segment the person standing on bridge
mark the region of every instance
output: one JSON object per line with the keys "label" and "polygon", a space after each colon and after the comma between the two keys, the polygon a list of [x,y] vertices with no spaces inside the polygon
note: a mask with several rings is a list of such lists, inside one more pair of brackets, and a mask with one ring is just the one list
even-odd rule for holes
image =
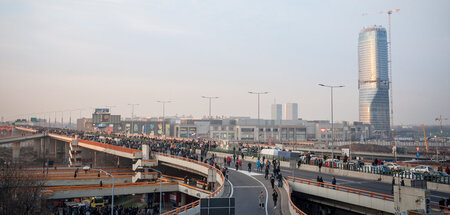
{"label": "person standing on bridge", "polygon": [[274,205],[274,209],[276,209],[277,205],[278,195],[277,191],[274,189],[273,188],[273,193],[272,194]]}
{"label": "person standing on bridge", "polygon": [[265,192],[261,191],[259,197],[258,196],[259,207],[263,209],[264,209],[265,205],[264,206],[265,202],[265,198],[264,193]]}
{"label": "person standing on bridge", "polygon": [[269,171],[269,168],[266,167],[265,170],[265,177],[264,177],[267,181],[268,177]]}
{"label": "person standing on bridge", "polygon": [[270,178],[270,182],[272,187],[272,189],[274,189],[274,185],[275,179],[274,175],[272,174]]}
{"label": "person standing on bridge", "polygon": [[394,176],[392,179],[392,186],[391,193],[394,194],[395,178]]}
{"label": "person standing on bridge", "polygon": [[332,184],[333,186],[334,184],[333,189],[336,189],[336,179],[334,175],[332,178]]}

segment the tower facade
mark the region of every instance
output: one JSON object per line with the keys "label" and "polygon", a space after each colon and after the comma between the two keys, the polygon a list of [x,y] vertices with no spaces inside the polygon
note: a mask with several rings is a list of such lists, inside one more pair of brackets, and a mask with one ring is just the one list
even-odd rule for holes
{"label": "tower facade", "polygon": [[271,116],[272,120],[282,120],[282,105],[280,104],[272,104],[271,107]]}
{"label": "tower facade", "polygon": [[358,49],[359,77],[358,85],[359,93],[359,121],[373,125],[375,130],[384,134],[389,135],[390,128],[389,97],[389,89],[390,85],[388,63],[388,46],[386,29],[380,26],[375,26],[373,27],[367,27],[362,30],[359,35]]}
{"label": "tower facade", "polygon": [[296,103],[288,103],[284,104],[284,115],[285,115],[284,119],[287,120],[297,120],[298,118],[298,104]]}

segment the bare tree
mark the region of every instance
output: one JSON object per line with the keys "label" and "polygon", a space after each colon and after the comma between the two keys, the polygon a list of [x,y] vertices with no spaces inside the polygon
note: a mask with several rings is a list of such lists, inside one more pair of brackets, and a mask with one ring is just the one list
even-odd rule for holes
{"label": "bare tree", "polygon": [[0,214],[40,214],[42,204],[44,199],[41,193],[42,188],[45,182],[43,176],[39,174],[33,174],[29,173],[25,174],[21,171],[18,165],[8,161],[1,161],[0,166]]}

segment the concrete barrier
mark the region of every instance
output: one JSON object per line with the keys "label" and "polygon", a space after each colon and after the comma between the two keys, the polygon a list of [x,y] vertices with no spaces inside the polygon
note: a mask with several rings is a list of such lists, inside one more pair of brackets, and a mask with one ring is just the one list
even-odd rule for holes
{"label": "concrete barrier", "polygon": [[[288,182],[284,177],[283,179],[283,189],[285,190],[288,195],[289,201],[288,206],[289,204],[289,213],[292,215],[307,215],[304,212],[299,209],[295,205],[292,201],[291,196],[292,190]],[[280,204],[281,206],[281,203]]]}
{"label": "concrete barrier", "polygon": [[383,199],[381,193],[379,199],[369,195],[362,195],[363,192],[359,193],[353,189],[350,193],[350,190],[341,188],[338,185],[334,190],[328,185],[318,186],[317,182],[310,183],[310,180],[304,180],[309,182],[307,183],[303,183],[299,181],[294,181],[288,180],[289,185],[291,186],[294,191],[333,200],[347,203],[355,205],[362,207],[373,209],[378,211],[382,211],[394,214],[395,212],[394,203],[393,199]]}
{"label": "concrete barrier", "polygon": [[[223,195],[224,189],[223,190],[225,180],[223,175],[221,171],[205,163],[177,156],[166,154],[154,152],[155,158],[160,161],[165,162],[178,166],[195,170],[203,174],[208,175],[210,170],[213,169],[215,174],[216,182],[221,186],[211,194],[206,197],[209,198],[219,197]],[[167,215],[178,214],[191,215],[200,213],[200,202],[199,200],[181,207],[163,214]],[[205,196],[201,198],[206,198]]]}

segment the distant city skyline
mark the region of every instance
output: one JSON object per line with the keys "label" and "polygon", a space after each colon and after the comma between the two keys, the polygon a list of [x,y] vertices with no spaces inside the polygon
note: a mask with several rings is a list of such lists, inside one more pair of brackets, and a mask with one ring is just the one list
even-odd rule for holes
{"label": "distant city skyline", "polygon": [[450,71],[450,24],[449,1],[380,1],[364,2],[355,0],[310,2],[228,1],[215,2],[187,1],[135,1],[109,0],[75,1],[47,1],[7,0],[0,3],[0,116],[7,120],[12,120],[24,114],[59,111],[56,118],[61,119],[61,111],[65,111],[63,121],[68,122],[70,113],[66,110],[72,110],[72,120],[80,115],[89,117],[95,107],[113,106],[112,113],[130,117],[131,109],[128,104],[140,104],[134,111],[136,116],[162,116],[162,107],[158,100],[174,101],[165,107],[166,116],[183,115],[208,116],[208,101],[200,97],[206,94],[220,97],[212,103],[212,115],[257,117],[257,98],[248,91],[269,91],[268,95],[261,96],[261,118],[271,119],[271,105],[276,97],[278,103],[297,102],[301,110],[301,118],[308,120],[330,120],[330,104],[329,89],[318,87],[318,83],[342,85],[346,87],[334,92],[334,121],[359,121],[358,62],[358,34],[363,27],[377,25],[387,26],[387,16],[383,14],[361,16],[365,13],[398,8],[402,11],[392,16],[392,51],[394,110],[394,125],[419,124],[434,125],[439,114],[450,118]]}

